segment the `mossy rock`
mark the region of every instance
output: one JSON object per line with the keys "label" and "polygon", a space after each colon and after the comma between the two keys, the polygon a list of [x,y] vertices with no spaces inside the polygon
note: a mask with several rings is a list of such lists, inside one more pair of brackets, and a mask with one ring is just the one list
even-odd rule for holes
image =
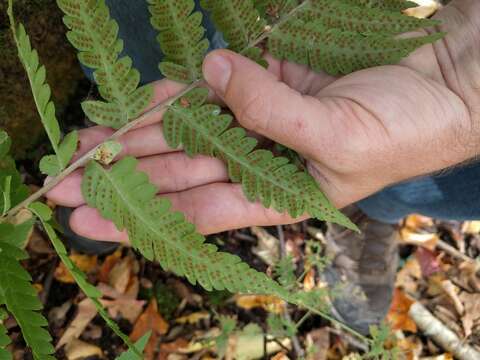
{"label": "mossy rock", "polygon": [[[41,61],[47,69],[47,80],[52,89],[52,96],[61,122],[61,115],[75,90],[79,80],[84,76],[79,66],[74,49],[68,43],[65,36],[65,28],[62,22],[62,15],[54,0],[15,0],[14,5],[14,10],[17,21],[24,24],[31,38],[33,46],[38,50]],[[15,45],[11,36],[6,11],[8,1],[0,1],[0,127],[5,129],[12,138],[13,142],[12,152],[16,158],[23,158],[32,156],[34,149],[45,136],[32,96],[26,75],[18,58]]]}

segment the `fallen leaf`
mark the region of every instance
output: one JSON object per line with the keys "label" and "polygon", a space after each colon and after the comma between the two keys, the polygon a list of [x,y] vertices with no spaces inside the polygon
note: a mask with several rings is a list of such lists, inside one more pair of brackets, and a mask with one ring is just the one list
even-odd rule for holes
{"label": "fallen leaf", "polygon": [[279,240],[262,227],[251,227],[250,229],[253,234],[257,237],[258,241],[257,246],[252,248],[252,252],[264,261],[267,265],[274,266],[278,262],[280,253],[279,252]]}
{"label": "fallen leaf", "polygon": [[109,313],[112,318],[116,318],[120,315],[124,319],[128,320],[132,324],[135,322],[142,312],[145,302],[146,301],[127,298],[120,298],[113,300],[101,300],[101,302],[107,309]]}
{"label": "fallen leaf", "polygon": [[402,242],[406,244],[411,245],[422,247],[433,251],[436,247],[439,240],[440,240],[438,235],[434,233],[419,233],[415,232],[408,228],[401,228],[400,233]]}
{"label": "fallen leaf", "polygon": [[421,247],[414,253],[419,263],[424,277],[428,277],[436,273],[441,271],[441,266],[435,254],[431,251],[427,249]]}
{"label": "fallen leaf", "polygon": [[73,339],[65,348],[65,354],[68,360],[81,360],[85,359],[89,357],[96,356],[103,357],[103,353],[100,348],[96,346],[77,339]]}
{"label": "fallen leaf", "polygon": [[271,356],[271,360],[289,360],[289,358],[284,351],[282,351],[278,353],[272,357]]}
{"label": "fallen leaf", "polygon": [[480,234],[480,221],[467,221],[463,223],[462,228],[462,232],[465,234],[471,235],[475,235]]}
{"label": "fallen leaf", "polygon": [[69,300],[60,306],[54,307],[49,311],[48,316],[49,323],[55,326],[56,327],[60,327],[65,321],[65,317],[67,313],[70,309],[73,303]]}
{"label": "fallen leaf", "polygon": [[[96,269],[97,265],[97,257],[88,255],[78,254],[73,254],[69,256],[69,257],[79,269],[85,273],[91,273]],[[54,274],[54,278],[59,282],[71,284],[76,283],[69,271],[61,261],[55,270]]]}
{"label": "fallen leaf", "polygon": [[310,291],[315,288],[315,269],[311,268],[306,274],[303,281],[303,289],[306,291]]}
{"label": "fallen leaf", "polygon": [[307,360],[327,360],[328,352],[329,347],[330,349],[330,331],[325,327],[323,328],[314,330],[308,333],[306,337],[307,349],[313,349],[313,351],[307,356]]}
{"label": "fallen leaf", "polygon": [[409,313],[410,308],[414,301],[407,296],[404,292],[397,288],[396,287],[394,294],[392,304],[389,311],[387,315],[387,320],[391,326],[393,330],[398,330],[409,331],[415,333],[417,332],[417,327],[414,321],[410,318]]}
{"label": "fallen leaf", "polygon": [[417,292],[419,281],[422,277],[422,273],[420,265],[416,257],[411,256],[397,274],[395,286],[403,289],[407,293],[415,294]]}
{"label": "fallen leaf", "polygon": [[286,305],[284,301],[276,296],[266,295],[239,295],[235,297],[236,305],[241,308],[245,310],[250,310],[254,308],[262,308],[267,311],[278,314],[283,313]]}
{"label": "fallen leaf", "polygon": [[156,360],[166,360],[168,359],[170,354],[175,353],[176,353],[181,349],[188,347],[189,343],[186,339],[182,338],[180,338],[172,342],[166,343],[162,343],[160,346],[159,355]]}
{"label": "fallen leaf", "polygon": [[444,355],[440,355],[431,357],[421,357],[420,360],[454,360],[453,356],[450,354],[442,354]]}
{"label": "fallen leaf", "polygon": [[175,320],[176,323],[185,324],[192,324],[190,325],[196,324],[202,320],[209,319],[211,314],[205,311],[201,311],[203,312],[197,312],[184,316],[180,317],[176,319]]}
{"label": "fallen leaf", "polygon": [[108,284],[114,288],[117,291],[121,293],[125,293],[129,284],[132,273],[133,262],[130,257],[125,257],[116,263],[109,273],[108,280]]}
{"label": "fallen leaf", "polygon": [[464,291],[458,296],[464,305],[465,309],[464,315],[462,317],[462,322],[465,334],[465,337],[469,337],[472,333],[472,328],[473,330],[474,325],[480,323],[480,294],[476,293],[477,294],[471,294]]}
{"label": "fallen leaf", "polygon": [[55,348],[58,349],[64,345],[68,344],[79,337],[90,322],[94,319],[97,314],[97,310],[94,304],[90,299],[86,298],[79,303],[76,316],[69,325],[60,339]]}
{"label": "fallen leaf", "polygon": [[153,332],[145,348],[145,359],[153,359],[156,350],[156,346],[159,339],[159,335],[163,335],[167,333],[169,325],[158,312],[157,303],[153,298],[150,302],[145,311],[140,315],[135,323],[132,331],[130,335],[131,340],[135,342],[138,340],[149,331]]}
{"label": "fallen leaf", "polygon": [[402,226],[408,228],[412,231],[416,232],[427,231],[432,232],[434,226],[434,222],[432,218],[423,215],[417,214],[412,214],[408,216],[407,216],[404,221]]}
{"label": "fallen leaf", "polygon": [[463,315],[465,310],[465,309],[458,295],[459,293],[459,288],[455,285],[449,280],[448,279],[443,281],[442,282],[442,287],[445,292],[448,296],[449,298],[452,302],[456,310],[459,315]]}
{"label": "fallen leaf", "polygon": [[109,279],[109,276],[110,272],[117,262],[121,259],[122,253],[121,247],[112,254],[107,256],[101,266],[100,269],[98,277],[99,282],[108,283]]}

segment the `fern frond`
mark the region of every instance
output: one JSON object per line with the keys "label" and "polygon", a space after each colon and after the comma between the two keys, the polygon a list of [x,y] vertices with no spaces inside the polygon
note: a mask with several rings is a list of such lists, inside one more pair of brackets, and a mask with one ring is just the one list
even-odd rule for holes
{"label": "fern frond", "polygon": [[160,69],[163,74],[170,79],[185,83],[192,83],[202,77],[202,67],[203,59],[209,47],[209,40],[204,38],[205,30],[202,25],[202,13],[198,11],[194,11],[195,4],[194,0],[147,0],[150,4],[149,9],[152,15],[151,22],[155,29],[159,30],[158,40],[165,58],[160,65]]}
{"label": "fern frond", "polygon": [[230,179],[234,182],[241,183],[246,197],[251,201],[259,201],[266,207],[272,208],[280,212],[287,212],[293,217],[298,217],[307,213],[311,216],[323,220],[340,224],[349,228],[356,229],[355,225],[332,205],[320,189],[316,181],[306,172],[301,171],[286,158],[282,157],[274,157],[270,151],[264,150],[254,150],[257,144],[256,140],[246,136],[245,130],[241,128],[229,128],[232,122],[232,117],[228,115],[220,115],[220,107],[213,105],[203,105],[209,92],[204,89],[197,89],[192,91],[178,102],[170,107],[163,119],[163,132],[170,147],[176,148],[182,145],[187,154],[192,155],[201,154],[217,157],[225,161],[228,166]]}
{"label": "fern frond", "polygon": [[[142,353],[144,350],[149,339],[151,335],[151,332],[148,332],[140,338],[134,345],[138,352]],[[129,350],[123,353],[118,357],[117,356],[116,360],[137,360],[139,356],[135,353],[133,349],[129,349]]]}
{"label": "fern frond", "polygon": [[365,68],[396,63],[418,48],[426,44],[434,42],[443,37],[443,33],[435,33],[431,35],[411,38],[404,38],[400,39],[388,36],[373,34],[366,36],[359,33],[344,31],[337,29],[330,29],[314,23],[305,23],[297,19],[284,24],[271,34],[268,41],[268,49],[275,57],[310,66],[313,70],[326,72],[333,75],[346,74]]}
{"label": "fern frond", "polygon": [[295,7],[299,5],[299,0],[254,0],[254,4],[256,8],[260,15],[264,18],[270,18],[274,20],[278,20],[278,19],[292,11]]}
{"label": "fern frond", "polygon": [[12,32],[15,43],[17,47],[19,57],[24,67],[31,86],[33,96],[41,121],[49,139],[55,154],[43,158],[40,163],[40,168],[43,173],[52,176],[56,176],[67,166],[74,154],[77,148],[78,136],[76,132],[69,133],[61,142],[61,134],[59,124],[55,114],[55,107],[51,99],[51,90],[46,80],[46,70],[44,66],[40,64],[38,54],[36,50],[32,48],[28,34],[22,24],[16,25],[13,14],[12,0],[9,0],[8,7],[8,13]]}
{"label": "fern frond", "polygon": [[34,218],[32,218],[23,222],[24,223],[14,225],[6,222],[4,223],[0,223],[0,242],[4,242],[19,248],[25,248],[26,242],[34,224]]}
{"label": "fern frond", "polygon": [[252,0],[201,0],[201,6],[209,11],[217,29],[221,31],[231,50],[238,52],[244,51],[247,48],[251,47],[252,42],[258,38],[261,33],[265,30],[266,22],[260,15],[254,5]]}
{"label": "fern frond", "polygon": [[127,56],[119,58],[123,48],[123,43],[118,37],[118,24],[110,16],[109,9],[103,0],[57,0],[58,5],[65,14],[64,22],[70,30],[67,36],[72,45],[79,50],[79,60],[86,66],[94,69],[94,76],[101,95],[106,101],[86,101],[82,103],[82,107],[87,116],[96,123],[114,128],[119,128],[142,113],[149,104],[154,89],[149,85],[138,88],[140,80],[140,73],[132,67],[132,60]]}
{"label": "fern frond", "polygon": [[77,284],[89,299],[93,302],[99,313],[109,327],[113,330],[115,334],[121,338],[124,342],[137,356],[135,359],[142,359],[141,354],[136,349],[134,345],[126,334],[124,334],[115,322],[110,317],[108,313],[99,301],[103,294],[95,287],[88,282],[86,276],[69,257],[66,248],[58,237],[50,222],[52,215],[52,211],[44,204],[36,202],[30,205],[29,209],[33,211],[40,220],[45,231],[54,247],[56,252],[65,266],[69,271]]}
{"label": "fern frond", "polygon": [[[31,284],[31,278],[28,272],[20,265],[19,261],[28,258],[27,254],[22,250],[10,243],[0,241],[0,304],[5,305],[8,311],[14,316],[22,331],[23,336],[27,345],[31,348],[34,358],[40,360],[44,360],[53,359],[54,348],[51,344],[51,337],[45,328],[48,324],[46,319],[38,311],[42,309],[42,305],[38,297],[36,291]],[[9,234],[1,233],[2,238]]]}
{"label": "fern frond", "polygon": [[256,271],[241,261],[239,257],[218,251],[215,245],[205,243],[205,238],[195,231],[195,226],[187,221],[182,213],[171,211],[171,202],[165,198],[155,197],[157,190],[149,181],[146,174],[136,171],[138,161],[130,156],[117,162],[109,171],[93,161],[87,166],[82,185],[82,191],[88,205],[98,209],[103,217],[113,222],[120,231],[126,230],[133,247],[139,249],[148,260],[156,259],[165,270],[169,270],[180,276],[184,276],[193,284],[198,283],[206,289],[227,290],[231,292],[247,293],[274,294],[284,298],[288,296],[281,286],[262,273]]}

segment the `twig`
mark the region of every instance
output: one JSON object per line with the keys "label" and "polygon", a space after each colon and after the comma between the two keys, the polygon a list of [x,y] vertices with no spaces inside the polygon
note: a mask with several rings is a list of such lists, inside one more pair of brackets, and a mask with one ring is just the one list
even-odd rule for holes
{"label": "twig", "polygon": [[442,240],[437,241],[437,247],[446,252],[450,255],[456,258],[470,263],[474,263],[476,264],[475,260],[468,256],[462,253],[454,247]]}
{"label": "twig", "polygon": [[[61,182],[65,178],[79,168],[84,166],[93,156],[97,150],[103,143],[117,139],[129,131],[147,121],[150,115],[160,112],[170,106],[190,91],[206,83],[203,79],[199,79],[191,84],[185,89],[169,99],[157,105],[134,120],[125,125],[111,136],[95,147],[65,169],[61,173],[46,184],[40,189],[9,211],[4,217],[10,218],[33,202],[39,199]],[[250,42],[241,54],[245,53],[249,49],[261,43],[275,30],[282,25],[311,1],[306,0],[282,18],[271,27],[266,27],[263,33],[256,39]]]}
{"label": "twig", "polygon": [[58,263],[57,258],[52,263],[51,269],[50,270],[46,278],[44,283],[43,290],[39,297],[41,302],[45,305],[47,302],[53,281],[54,273]]}
{"label": "twig", "polygon": [[[286,252],[285,238],[282,225],[277,225],[277,231],[279,239],[280,254],[280,258],[284,258],[287,255]],[[304,357],[305,353],[296,334],[292,335],[292,344],[295,352],[298,358]],[[283,314],[284,317],[287,322],[292,323],[292,319],[288,310],[288,305],[287,305]]]}
{"label": "twig", "polygon": [[415,302],[411,307],[409,311],[409,315],[423,332],[425,336],[431,337],[433,340],[445,350],[453,354],[455,358],[462,360],[476,360],[480,359],[480,353],[468,345],[463,343],[457,336],[456,334],[447,327],[439,320],[426,308],[418,302]]}

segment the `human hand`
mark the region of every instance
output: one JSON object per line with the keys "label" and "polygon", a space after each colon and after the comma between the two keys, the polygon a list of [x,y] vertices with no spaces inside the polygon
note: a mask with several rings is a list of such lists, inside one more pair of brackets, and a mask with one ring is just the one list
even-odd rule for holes
{"label": "human hand", "polygon": [[[242,126],[294,149],[305,157],[310,171],[338,208],[355,202],[393,183],[449,167],[476,156],[479,151],[478,137],[480,85],[480,5],[474,0],[453,2],[438,15],[443,21],[442,30],[448,31],[447,37],[434,45],[425,46],[397,66],[386,66],[360,71],[339,79],[313,72],[302,66],[278,61],[267,56],[270,66],[268,71],[239,55],[223,50],[209,54],[204,65],[205,79],[220,99],[229,106]],[[228,183],[225,167],[217,160],[200,156],[190,160],[182,151],[168,149],[159,125],[150,125],[127,133],[121,140],[125,154],[141,157],[139,169],[148,173],[152,182],[205,234],[251,225],[271,225],[295,221],[287,216],[250,203],[243,197],[239,185]],[[71,218],[71,227],[80,235],[99,240],[127,240],[126,234],[118,232],[112,224],[102,219],[96,211],[85,206],[80,191],[81,171],[77,171],[48,194],[50,198],[61,205],[77,207]],[[104,139],[112,132],[100,126],[81,131],[81,154]],[[167,81],[156,83],[156,104],[181,90],[180,85]],[[150,122],[161,121],[161,114],[156,114]]]}

